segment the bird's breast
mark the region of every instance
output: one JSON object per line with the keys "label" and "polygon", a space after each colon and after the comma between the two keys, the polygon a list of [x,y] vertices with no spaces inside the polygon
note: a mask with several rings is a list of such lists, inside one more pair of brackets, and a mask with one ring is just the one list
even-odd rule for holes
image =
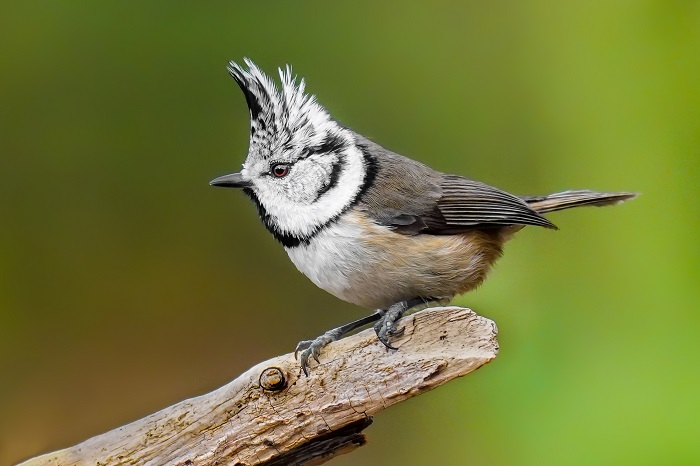
{"label": "bird's breast", "polygon": [[341,299],[364,307],[384,309],[397,302],[415,298],[451,299],[455,295],[468,291],[482,282],[491,265],[501,254],[502,237],[498,230],[477,230],[454,235],[402,235],[385,226],[376,224],[358,209],[351,209],[313,238],[309,243],[286,249],[292,262],[316,285]]}
{"label": "bird's breast", "polygon": [[341,299],[358,304],[353,292],[353,277],[362,272],[366,264],[371,262],[372,258],[367,256],[368,251],[364,248],[360,239],[363,230],[354,223],[342,218],[315,235],[309,243],[290,248],[285,248],[290,258],[297,268],[309,278],[314,284]]}

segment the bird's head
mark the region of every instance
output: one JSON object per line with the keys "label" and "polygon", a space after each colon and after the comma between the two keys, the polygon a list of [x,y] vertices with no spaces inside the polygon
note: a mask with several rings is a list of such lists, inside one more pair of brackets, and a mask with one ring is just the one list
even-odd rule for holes
{"label": "bird's head", "polygon": [[249,59],[245,59],[247,69],[233,62],[229,63],[228,70],[243,92],[250,112],[251,124],[249,150],[241,171],[214,179],[210,184],[214,186],[241,188],[255,201],[262,219],[268,229],[284,246],[291,247],[306,242],[353,204],[369,180],[369,161],[356,144],[354,133],[337,123],[313,96],[305,93],[305,83],[302,78],[298,83],[289,66],[279,70],[281,88]]}

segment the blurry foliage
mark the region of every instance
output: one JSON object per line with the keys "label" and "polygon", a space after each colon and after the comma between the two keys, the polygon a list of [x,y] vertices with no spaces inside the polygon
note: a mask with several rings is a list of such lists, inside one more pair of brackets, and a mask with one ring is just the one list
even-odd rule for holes
{"label": "blurry foliage", "polygon": [[257,220],[253,206],[239,193],[211,189],[206,182],[239,166],[247,151],[248,117],[243,97],[224,69],[227,60],[249,56],[269,72],[289,62],[337,119],[389,148],[444,170],[474,177],[515,193],[532,194],[574,188],[642,191],[640,199],[617,208],[580,210],[551,215],[562,231],[531,228],[520,233],[484,287],[456,301],[498,321],[502,351],[498,359],[480,372],[382,414],[370,432],[372,444],[332,464],[522,464],[687,464],[700,462],[698,431],[700,414],[698,245],[700,109],[700,3],[695,1],[493,2],[163,2],[82,2],[5,2],[0,19],[0,215],[0,464],[74,443],[225,383],[254,362],[292,350],[296,342],[366,313],[315,288],[293,266]]}

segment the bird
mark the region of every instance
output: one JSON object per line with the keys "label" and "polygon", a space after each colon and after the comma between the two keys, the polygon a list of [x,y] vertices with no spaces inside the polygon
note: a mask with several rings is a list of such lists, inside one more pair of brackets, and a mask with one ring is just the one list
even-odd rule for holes
{"label": "bird", "polygon": [[290,66],[279,68],[279,85],[249,58],[244,58],[244,67],[232,61],[227,68],[244,95],[250,115],[249,151],[240,171],[214,178],[211,186],[241,189],[255,204],[263,224],[285,250],[293,264],[318,287],[347,302],[375,311],[366,317],[332,329],[313,339],[300,341],[294,352],[304,373],[309,376],[310,357],[318,363],[324,346],[359,328],[372,324],[380,342],[394,351],[391,340],[402,333],[396,322],[408,311],[420,306],[444,303],[479,286],[502,253],[504,243],[525,226],[558,228],[542,214],[580,206],[603,206],[617,204],[637,196],[632,192],[599,192],[588,190],[570,190],[542,196],[517,196],[487,184],[458,175],[439,172],[422,163],[389,150],[336,121],[306,88],[305,80],[294,75]]}

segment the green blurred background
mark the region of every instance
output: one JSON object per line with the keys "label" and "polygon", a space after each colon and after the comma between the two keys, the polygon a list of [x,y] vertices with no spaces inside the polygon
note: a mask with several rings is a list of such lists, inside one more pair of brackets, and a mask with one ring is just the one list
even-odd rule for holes
{"label": "green blurred background", "polygon": [[700,339],[699,286],[700,2],[657,0],[565,2],[347,2],[102,2],[82,1],[3,2],[0,21],[0,465],[73,444],[184,399],[221,386],[258,361],[292,350],[297,341],[367,313],[319,290],[300,274],[258,221],[252,204],[239,193],[209,188],[209,179],[239,168],[247,152],[248,115],[242,95],[225,70],[226,61],[249,56],[269,72],[289,62],[337,119],[387,147],[446,171],[466,175],[523,195],[574,188],[641,191],[640,199],[614,208],[570,211],[549,216],[562,231],[529,228],[520,233],[481,290],[455,300],[497,321],[502,349],[497,360],[477,373],[381,413],[368,431],[371,444],[331,464],[619,465],[700,464]]}

